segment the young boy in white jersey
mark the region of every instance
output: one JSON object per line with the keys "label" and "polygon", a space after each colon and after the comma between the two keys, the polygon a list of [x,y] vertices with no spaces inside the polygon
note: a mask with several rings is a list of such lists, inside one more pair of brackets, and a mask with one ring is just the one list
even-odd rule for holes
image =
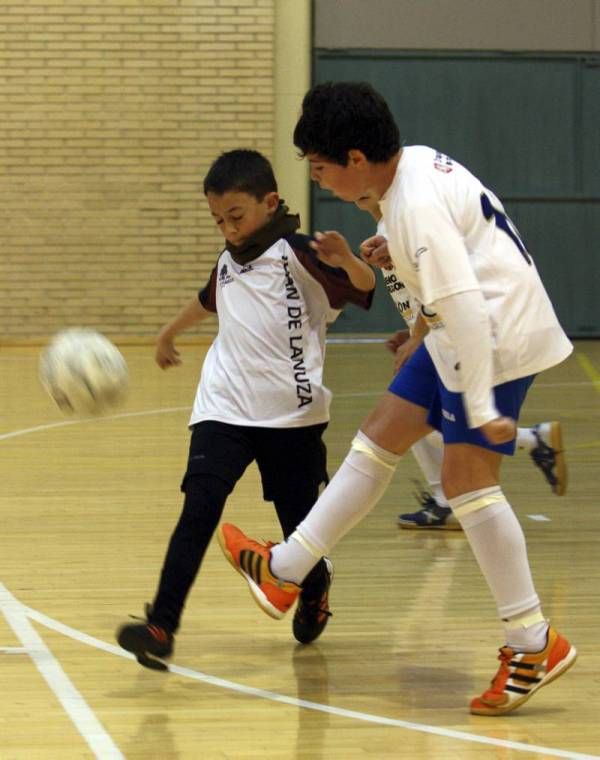
{"label": "young boy in white jersey", "polygon": [[[421,506],[416,512],[398,514],[398,525],[404,529],[461,530],[461,526],[448,504],[441,485],[441,475],[443,452],[442,436],[438,431],[434,431],[413,444],[411,451],[427,483],[427,487],[416,494]],[[409,329],[398,331],[386,341],[386,347],[394,356],[394,373],[398,372],[422,342],[427,332],[427,325],[419,315],[418,305],[414,302],[392,263],[385,243],[374,251],[372,245],[362,247],[361,254],[366,262],[379,268],[382,273],[385,286],[399,314]],[[542,422],[527,428],[517,427],[516,449],[527,451],[534,465],[540,469],[553,492],[560,496],[565,494],[567,482],[567,472],[560,421]],[[363,198],[356,202],[357,207],[370,213],[377,223],[377,236],[385,239],[385,228],[381,220],[381,213],[377,201],[371,198]]]}
{"label": "young boy in white jersey", "polygon": [[[415,351],[358,432],[349,453],[312,510],[285,543],[268,547],[245,536],[236,526],[224,524],[218,537],[227,559],[246,577],[256,601],[273,615],[281,617],[297,598],[303,578],[316,562],[374,507],[388,486],[401,457],[413,443],[438,428],[445,439],[441,481],[448,501],[463,529],[493,596],[504,628],[505,643],[500,650],[500,666],[489,688],[470,702],[472,714],[498,716],[513,711],[574,664],[576,652],[569,642],[546,622],[531,576],[523,532],[498,483],[503,455],[513,453],[519,409],[536,374],[563,361],[573,349],[558,322],[531,257],[496,196],[463,167],[436,150],[422,146],[401,147],[398,128],[384,99],[367,84],[346,82],[319,84],[305,96],[293,143],[310,162],[312,179],[342,199],[354,203],[371,196],[377,197],[383,216],[391,259],[407,289],[418,302],[429,329],[423,345]],[[339,242],[325,234],[319,241],[318,250],[333,252]]]}
{"label": "young boy in white jersey", "polygon": [[[222,513],[227,498],[251,461],[256,461],[261,474],[264,500],[273,501],[283,534],[286,538],[315,502],[320,484],[327,481],[326,450],[321,437],[328,423],[331,394],[322,381],[326,328],[348,301],[369,308],[375,283],[374,271],[358,257],[345,250],[332,256],[315,252],[308,237],[297,233],[299,217],[291,214],[280,199],[270,162],[253,150],[235,150],[221,155],[212,165],[204,180],[204,190],[212,216],[226,241],[206,286],[158,335],[155,361],[164,369],[181,363],[173,341],[180,332],[216,314],[220,329],[205,358],[189,425],[192,431],[187,468],[181,487],[185,496],[182,514],[171,538],[154,601],[147,607],[147,622],[124,624],[116,634],[120,645],[135,654],[140,664],[155,669],[167,669],[162,659],[171,656],[185,601]],[[321,634],[329,618],[328,591],[331,580],[331,564],[323,558],[308,575],[293,625],[294,638],[306,644]]]}

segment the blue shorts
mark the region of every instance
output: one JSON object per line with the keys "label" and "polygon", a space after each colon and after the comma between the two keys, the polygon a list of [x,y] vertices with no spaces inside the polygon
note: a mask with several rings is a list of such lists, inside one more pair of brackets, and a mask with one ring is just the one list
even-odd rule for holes
{"label": "blue shorts", "polygon": [[[424,344],[422,344],[395,376],[388,389],[392,393],[410,402],[428,409],[427,423],[431,426],[441,432],[445,443],[465,443],[482,447],[502,454],[513,455],[516,441],[493,446],[478,429],[469,428],[463,403],[462,394],[449,391],[442,382]],[[535,376],[531,375],[501,384],[493,388],[496,406],[501,415],[507,416],[517,421],[523,402]]]}

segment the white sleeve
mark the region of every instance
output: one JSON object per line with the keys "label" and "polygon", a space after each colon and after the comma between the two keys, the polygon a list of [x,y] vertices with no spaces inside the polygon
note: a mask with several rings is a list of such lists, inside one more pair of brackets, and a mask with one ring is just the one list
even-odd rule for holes
{"label": "white sleeve", "polygon": [[493,391],[493,359],[491,333],[488,314],[481,290],[475,289],[441,298],[435,302],[435,309],[442,318],[448,335],[455,349],[459,364],[458,369],[464,386],[463,399],[469,427],[476,428],[491,420],[501,416],[496,407]]}

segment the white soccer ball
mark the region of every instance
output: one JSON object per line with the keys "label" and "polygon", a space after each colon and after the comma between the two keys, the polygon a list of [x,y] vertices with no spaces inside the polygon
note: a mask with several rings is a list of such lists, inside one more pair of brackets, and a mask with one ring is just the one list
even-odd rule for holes
{"label": "white soccer ball", "polygon": [[126,394],[128,383],[128,369],[125,360],[119,351],[105,336],[91,329],[75,328],[62,331],[56,334],[40,356],[39,372],[42,385],[64,413],[71,414],[101,414],[122,402]]}

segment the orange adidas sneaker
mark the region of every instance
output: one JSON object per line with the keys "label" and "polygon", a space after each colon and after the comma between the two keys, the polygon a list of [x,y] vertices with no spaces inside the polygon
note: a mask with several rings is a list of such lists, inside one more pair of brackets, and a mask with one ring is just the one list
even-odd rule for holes
{"label": "orange adidas sneaker", "polygon": [[480,696],[473,699],[470,705],[470,713],[477,715],[494,716],[503,715],[514,710],[522,705],[539,689],[559,677],[574,664],[577,656],[576,649],[559,633],[550,627],[548,631],[546,647],[538,653],[518,652],[507,646],[501,647],[499,657],[500,667],[491,683],[491,687]]}
{"label": "orange adidas sneaker", "polygon": [[275,545],[271,542],[264,544],[249,538],[233,524],[223,523],[219,528],[217,532],[218,541],[225,556],[233,567],[244,577],[256,602],[267,615],[280,620],[293,605],[301,591],[301,587],[292,582],[280,580],[271,573],[270,566],[270,547]]}

